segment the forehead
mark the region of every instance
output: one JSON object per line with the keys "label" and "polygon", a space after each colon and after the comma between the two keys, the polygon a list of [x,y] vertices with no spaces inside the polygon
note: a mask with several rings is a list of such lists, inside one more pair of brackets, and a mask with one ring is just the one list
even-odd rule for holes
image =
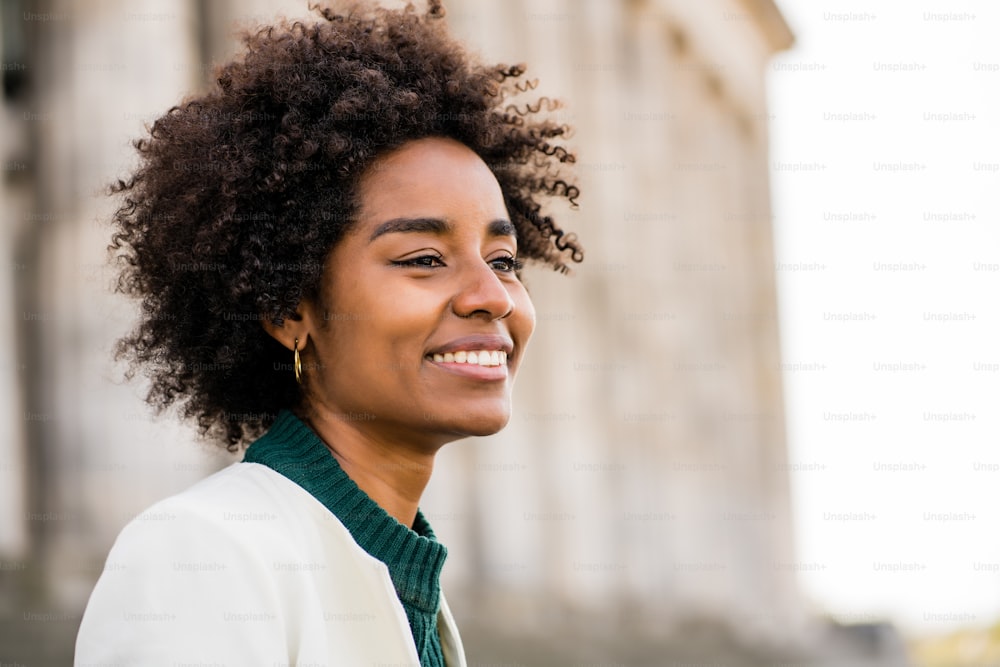
{"label": "forehead", "polygon": [[376,159],[362,176],[358,184],[359,220],[362,226],[395,217],[410,216],[444,217],[458,219],[490,219],[507,217],[500,186],[491,170],[477,154],[463,144],[449,138],[431,137],[408,142]]}

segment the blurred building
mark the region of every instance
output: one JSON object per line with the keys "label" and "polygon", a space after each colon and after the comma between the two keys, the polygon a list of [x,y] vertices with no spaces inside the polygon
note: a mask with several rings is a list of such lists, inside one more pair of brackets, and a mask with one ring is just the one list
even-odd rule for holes
{"label": "blurred building", "polygon": [[[575,655],[623,664],[665,664],[667,654],[755,656],[801,654],[815,637],[797,589],[791,526],[769,201],[764,70],[771,54],[790,45],[793,37],[771,0],[448,0],[448,21],[454,31],[489,60],[527,63],[545,92],[569,102],[559,114],[575,126],[582,209],[563,218],[582,238],[588,255],[573,277],[528,273],[540,321],[518,384],[515,416],[505,432],[483,441],[455,443],[444,450],[423,507],[450,552],[445,585],[467,632],[470,654],[544,665]],[[115,274],[105,259],[111,203],[101,192],[135,161],[128,142],[186,93],[206,87],[214,63],[235,52],[234,25],[305,13],[305,0],[85,0],[7,1],[2,8],[4,102],[0,122],[2,245],[0,348],[0,589],[4,594],[0,660],[25,659],[34,650],[64,656],[116,532],[142,509],[230,461],[169,416],[155,421],[141,401],[142,383],[125,384],[111,358],[113,343],[132,323],[134,306],[111,294]]]}

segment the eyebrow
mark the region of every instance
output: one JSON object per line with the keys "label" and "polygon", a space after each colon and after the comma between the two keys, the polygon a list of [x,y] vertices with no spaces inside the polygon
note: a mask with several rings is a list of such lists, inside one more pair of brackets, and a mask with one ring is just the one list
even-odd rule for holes
{"label": "eyebrow", "polygon": [[[437,218],[408,218],[402,217],[389,220],[378,225],[370,236],[369,243],[381,236],[390,233],[429,233],[439,235],[443,235],[453,231],[454,226],[445,220]],[[488,223],[487,234],[492,237],[508,236],[517,237],[516,229],[510,221],[505,219],[497,219]]]}

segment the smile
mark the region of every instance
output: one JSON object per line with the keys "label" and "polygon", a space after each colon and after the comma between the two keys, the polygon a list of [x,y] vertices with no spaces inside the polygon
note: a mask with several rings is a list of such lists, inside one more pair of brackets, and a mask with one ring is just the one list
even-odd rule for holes
{"label": "smile", "polygon": [[507,361],[507,353],[502,350],[488,350],[468,351],[460,350],[453,353],[451,352],[440,354],[427,355],[434,361],[440,363],[449,363],[475,365],[486,367],[492,367],[506,365]]}

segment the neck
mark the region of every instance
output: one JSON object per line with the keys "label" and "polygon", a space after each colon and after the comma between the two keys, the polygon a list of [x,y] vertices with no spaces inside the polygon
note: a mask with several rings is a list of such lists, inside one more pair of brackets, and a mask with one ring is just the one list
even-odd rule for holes
{"label": "neck", "polygon": [[401,445],[404,439],[382,432],[369,421],[342,419],[342,413],[321,408],[307,407],[299,417],[312,428],[331,452],[346,475],[377,504],[391,516],[404,525],[412,528],[422,494],[431,477],[436,450],[426,451],[419,448]]}

